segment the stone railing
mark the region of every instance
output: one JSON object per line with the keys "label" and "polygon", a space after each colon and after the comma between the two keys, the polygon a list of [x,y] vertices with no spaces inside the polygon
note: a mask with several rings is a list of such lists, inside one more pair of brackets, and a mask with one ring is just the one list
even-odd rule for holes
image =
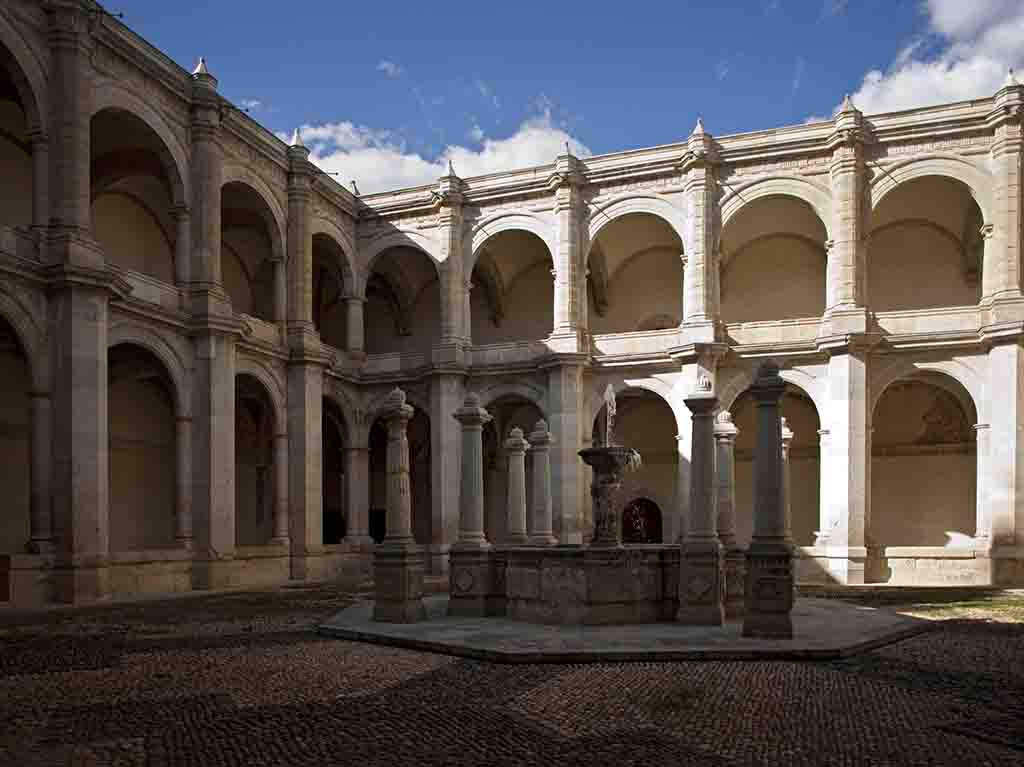
{"label": "stone railing", "polygon": [[244,321],[252,332],[251,339],[260,342],[271,344],[279,344],[282,342],[280,326],[276,324],[247,314],[242,314]]}
{"label": "stone railing", "polygon": [[981,310],[975,306],[962,306],[931,309],[875,312],[875,319],[880,330],[889,336],[925,336],[933,334],[954,335],[976,333],[982,325]]}
{"label": "stone railing", "polygon": [[182,294],[177,286],[137,271],[113,266],[121,278],[131,285],[131,298],[159,305],[168,309],[176,310],[182,307]]}
{"label": "stone railing", "polygon": [[394,374],[412,371],[424,366],[427,361],[427,355],[422,352],[392,352],[394,353],[373,354],[367,355],[366,361],[362,368],[363,374],[368,376]]}
{"label": "stone railing", "polygon": [[473,346],[469,348],[469,357],[470,365],[477,367],[502,365],[528,362],[543,357],[547,352],[547,346],[541,341],[523,341]]}
{"label": "stone railing", "polygon": [[732,345],[749,346],[757,346],[779,344],[793,345],[802,344],[813,344],[819,333],[820,318],[813,317],[771,321],[747,322],[726,324],[726,330],[729,341]]}
{"label": "stone railing", "polygon": [[679,331],[675,328],[662,330],[648,331],[638,331],[592,335],[592,346],[595,357],[618,357],[647,356],[667,354],[670,349],[678,345],[679,339]]}

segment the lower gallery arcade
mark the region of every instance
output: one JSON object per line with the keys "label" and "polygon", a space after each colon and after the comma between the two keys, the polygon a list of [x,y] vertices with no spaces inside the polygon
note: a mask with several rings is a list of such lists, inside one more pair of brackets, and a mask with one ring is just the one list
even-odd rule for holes
{"label": "lower gallery arcade", "polygon": [[688,534],[692,424],[685,400],[702,386],[714,391],[719,535],[725,548],[742,549],[751,541],[756,423],[750,385],[766,359],[781,367],[789,526],[800,582],[849,584],[1024,584],[1024,305],[1021,257],[1024,87],[1012,79],[991,98],[895,114],[865,116],[847,101],[830,121],[715,138],[700,124],[678,144],[585,158],[562,153],[548,165],[462,180],[453,168],[436,185],[358,196],[315,169],[302,142],[273,136],[224,99],[205,63],[191,73],[177,67],[114,18],[89,25],[90,0],[12,0],[0,14],[0,604],[33,605],[215,588],[371,577],[374,546],[386,536],[389,432],[382,408],[391,390],[401,387],[414,411],[407,425],[412,532],[433,577],[445,577],[459,525],[462,426],[453,416],[472,392],[492,417],[482,426],[483,530],[490,543],[509,544],[510,462],[525,460],[527,509],[533,509],[533,450],[549,451],[553,534],[561,546],[586,546],[592,535],[589,470],[577,456],[604,432],[606,387],[614,388],[616,440],[641,454],[642,468],[626,475],[620,500],[624,545],[680,542]]}

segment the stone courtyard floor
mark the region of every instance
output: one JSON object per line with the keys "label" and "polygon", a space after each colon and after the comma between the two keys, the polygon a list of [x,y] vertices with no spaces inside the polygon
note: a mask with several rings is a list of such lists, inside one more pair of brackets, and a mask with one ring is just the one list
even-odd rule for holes
{"label": "stone courtyard floor", "polygon": [[940,622],[934,631],[852,658],[829,662],[692,662],[562,666],[500,665],[320,637],[314,628],[353,598],[333,587],[193,597],[155,602],[25,613],[0,610],[0,765],[419,765],[881,765],[1019,765],[1024,763],[1024,594],[870,592],[855,597],[862,605],[883,605]]}

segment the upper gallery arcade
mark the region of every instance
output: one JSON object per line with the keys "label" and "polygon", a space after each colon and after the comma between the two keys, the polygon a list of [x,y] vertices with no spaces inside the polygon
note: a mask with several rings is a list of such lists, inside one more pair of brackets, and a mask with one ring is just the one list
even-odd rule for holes
{"label": "upper gallery arcade", "polygon": [[22,605],[367,573],[385,497],[387,435],[378,413],[388,392],[399,384],[416,410],[409,426],[413,527],[434,574],[443,575],[458,526],[461,427],[452,415],[472,391],[495,418],[484,427],[485,527],[492,543],[505,535],[509,431],[550,428],[553,524],[560,543],[583,544],[590,535],[587,473],[577,454],[600,426],[606,385],[620,397],[617,433],[644,456],[644,468],[627,479],[628,520],[645,520],[626,540],[673,543],[687,532],[690,424],[684,400],[706,376],[721,402],[718,435],[735,462],[736,548],[749,540],[755,419],[748,389],[759,362],[773,357],[789,387],[781,404],[791,434],[791,523],[803,580],[911,583],[1024,583],[1024,391],[1021,176],[1024,87],[1013,78],[987,99],[866,117],[847,99],[831,121],[717,137],[700,124],[680,143],[586,158],[563,154],[547,165],[470,178],[450,173],[429,186],[358,197],[315,168],[299,139],[284,143],[219,95],[214,61],[185,72],[90,0],[11,0],[0,8],[0,471],[0,600]]}

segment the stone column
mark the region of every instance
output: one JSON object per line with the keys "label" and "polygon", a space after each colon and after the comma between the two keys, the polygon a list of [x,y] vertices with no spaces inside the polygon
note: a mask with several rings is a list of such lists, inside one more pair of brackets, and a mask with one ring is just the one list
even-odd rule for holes
{"label": "stone column", "polygon": [[176,286],[183,290],[188,289],[190,281],[191,259],[191,219],[189,209],[186,205],[177,205],[172,209],[171,214],[174,219],[176,227],[176,232],[174,266]]}
{"label": "stone column", "polygon": [[527,543],[527,512],[525,455],[530,446],[524,438],[522,429],[512,428],[509,437],[505,442],[505,447],[508,454],[509,478],[507,501],[508,535],[507,539],[510,544],[523,545]]}
{"label": "stone column", "polygon": [[827,533],[829,565],[832,576],[846,585],[864,584],[867,557],[866,534],[868,507],[868,476],[870,460],[868,425],[867,378],[867,364],[865,351],[849,347],[836,349],[828,361],[829,414],[821,420],[829,424],[829,434],[823,449],[821,468],[822,505],[827,516],[822,532]]}
{"label": "stone column", "polygon": [[529,452],[532,463],[532,477],[533,483],[531,516],[532,526],[530,544],[537,546],[548,546],[557,543],[552,531],[552,506],[550,462],[549,447],[552,441],[547,422],[541,418],[537,423],[529,436]]}
{"label": "stone column", "polygon": [[739,430],[734,424],[730,412],[723,410],[716,417],[714,429],[716,448],[717,527],[719,539],[723,548],[725,585],[724,610],[726,619],[741,617],[743,610],[745,567],[745,555],[736,538],[735,485],[735,445]]}
{"label": "stone column", "polygon": [[484,533],[484,500],[482,435],[483,425],[492,418],[480,404],[480,399],[475,393],[466,394],[463,405],[452,415],[462,426],[461,444],[460,519],[458,540],[451,550],[451,562],[449,615],[488,615],[488,599],[493,591],[489,544]]}
{"label": "stone column", "polygon": [[190,161],[192,193],[190,208],[192,226],[190,279],[192,283],[194,311],[200,315],[228,312],[229,300],[222,288],[221,263],[221,195],[223,180],[223,159],[218,139],[221,107],[217,91],[218,81],[209,72],[204,60],[200,58],[200,62],[193,74],[191,135],[192,149]]}
{"label": "stone column", "polygon": [[287,314],[290,328],[313,328],[313,258],[312,253],[311,206],[313,167],[308,159],[309,151],[302,143],[297,131],[287,151],[289,160],[288,197],[287,248],[291,294],[288,301]]}
{"label": "stone column", "polygon": [[579,337],[581,329],[581,319],[586,310],[585,269],[583,265],[581,176],[578,159],[568,152],[556,158],[555,176],[557,183],[554,192],[554,212],[557,224],[556,237],[556,252],[552,254],[555,281],[554,288],[552,346],[559,352],[572,353],[584,351]]}
{"label": "stone column", "polygon": [[274,322],[280,326],[286,328],[288,312],[288,301],[287,266],[284,258],[272,258],[273,270],[273,294],[274,298],[273,313]]}
{"label": "stone column", "polygon": [[349,356],[358,359],[365,357],[365,348],[364,313],[365,299],[357,296],[349,296],[344,299],[346,307],[346,345]]}
{"label": "stone column", "polygon": [[561,363],[550,368],[548,378],[549,383],[550,423],[553,440],[551,454],[552,494],[552,511],[556,536],[561,544],[580,545],[583,541],[583,532],[581,528],[581,512],[583,504],[582,463],[578,455],[581,444],[581,415],[583,411],[582,368],[580,364]]}
{"label": "stone column", "polygon": [[30,396],[31,418],[30,468],[31,472],[30,519],[30,540],[27,548],[32,553],[49,553],[53,551],[52,499],[51,490],[52,456],[52,414],[50,392],[32,392]]}
{"label": "stone column", "polygon": [[780,441],[782,472],[782,479],[780,488],[781,494],[781,503],[784,521],[784,529],[786,537],[791,539],[791,496],[790,492],[791,482],[790,448],[795,435],[789,427],[785,417],[780,417]]}
{"label": "stone column", "polygon": [[[833,150],[830,172],[833,202],[833,216],[828,228],[832,238],[827,245],[828,253],[826,283],[826,314],[831,315],[863,315],[866,274],[866,232],[867,222],[865,198],[866,171],[863,158],[864,128],[863,116],[847,97],[835,118],[835,127],[831,143]],[[858,318],[851,330],[863,332]],[[841,324],[845,322],[836,316],[835,321]]]}
{"label": "stone column", "polygon": [[407,404],[405,392],[396,387],[385,401],[382,414],[386,421],[388,438],[387,447],[386,537],[382,543],[374,548],[374,573],[376,596],[373,612],[373,620],[387,622],[415,622],[426,617],[422,600],[423,588],[423,560],[421,547],[417,546],[413,539],[407,427],[414,413],[413,407]]}
{"label": "stone column", "polygon": [[995,94],[995,107],[990,118],[996,129],[991,151],[991,166],[993,175],[992,220],[984,221],[984,262],[982,266],[982,302],[987,303],[1007,299],[1018,299],[1021,295],[1021,265],[1022,231],[1024,227],[1024,213],[1021,202],[1021,177],[1024,152],[1024,127],[1021,119],[1024,112],[1024,86],[1011,74],[1002,88]]}
{"label": "stone column", "polygon": [[373,543],[369,530],[369,449],[364,444],[345,448],[345,471],[347,478],[345,489],[349,519],[346,540],[353,544],[364,546]]}
{"label": "stone column", "polygon": [[689,625],[721,625],[724,621],[723,595],[724,579],[722,549],[717,533],[715,470],[714,412],[718,399],[709,391],[701,391],[684,401],[691,414],[692,428],[690,492],[690,520],[682,550],[681,579],[679,590],[680,606],[676,620]]}
{"label": "stone column", "polygon": [[988,440],[988,495],[989,525],[993,555],[993,577],[996,584],[1007,582],[1004,577],[1012,575],[1000,571],[1001,566],[1012,566],[1010,562],[999,558],[999,550],[1024,545],[1024,448],[1020,436],[1019,425],[1024,417],[1024,396],[1021,392],[1021,382],[1024,377],[1024,351],[1017,341],[993,345],[989,353],[988,411],[999,415],[991,420]]}
{"label": "stone column", "polygon": [[284,544],[289,543],[289,515],[288,511],[289,490],[288,486],[289,468],[289,452],[288,437],[286,433],[274,434],[273,447],[274,494],[273,519],[273,543]]}
{"label": "stone column", "polygon": [[687,202],[689,213],[688,222],[689,228],[686,245],[689,250],[685,255],[683,318],[684,335],[690,343],[713,343],[715,339],[718,316],[717,260],[716,245],[720,214],[717,207],[718,186],[715,177],[715,167],[718,161],[715,144],[711,136],[705,132],[702,122],[698,120],[697,126],[688,139],[688,146],[683,165]]}
{"label": "stone column", "polygon": [[757,403],[758,429],[755,457],[754,518],[753,537],[747,552],[747,576],[742,636],[757,638],[792,638],[793,632],[791,616],[794,582],[791,547],[786,531],[785,508],[783,502],[782,436],[780,430],[779,401],[786,387],[777,366],[770,362],[762,364],[751,391]]}
{"label": "stone column", "polygon": [[40,130],[36,129],[30,132],[29,139],[31,144],[33,173],[33,187],[32,226],[42,235],[49,222],[49,181],[50,177],[49,140],[47,135]]}
{"label": "stone column", "polygon": [[192,419],[187,416],[177,416],[176,424],[176,542],[182,548],[190,551],[193,547],[192,486]]}
{"label": "stone column", "polygon": [[[437,199],[440,204],[437,235],[442,265],[440,274],[441,296],[441,334],[440,343],[442,347],[461,346],[469,341],[468,317],[465,312],[464,285],[467,278],[464,274],[464,263],[466,256],[463,252],[463,183],[450,166],[448,174],[439,180]],[[457,352],[448,348],[443,354],[447,357]]]}

